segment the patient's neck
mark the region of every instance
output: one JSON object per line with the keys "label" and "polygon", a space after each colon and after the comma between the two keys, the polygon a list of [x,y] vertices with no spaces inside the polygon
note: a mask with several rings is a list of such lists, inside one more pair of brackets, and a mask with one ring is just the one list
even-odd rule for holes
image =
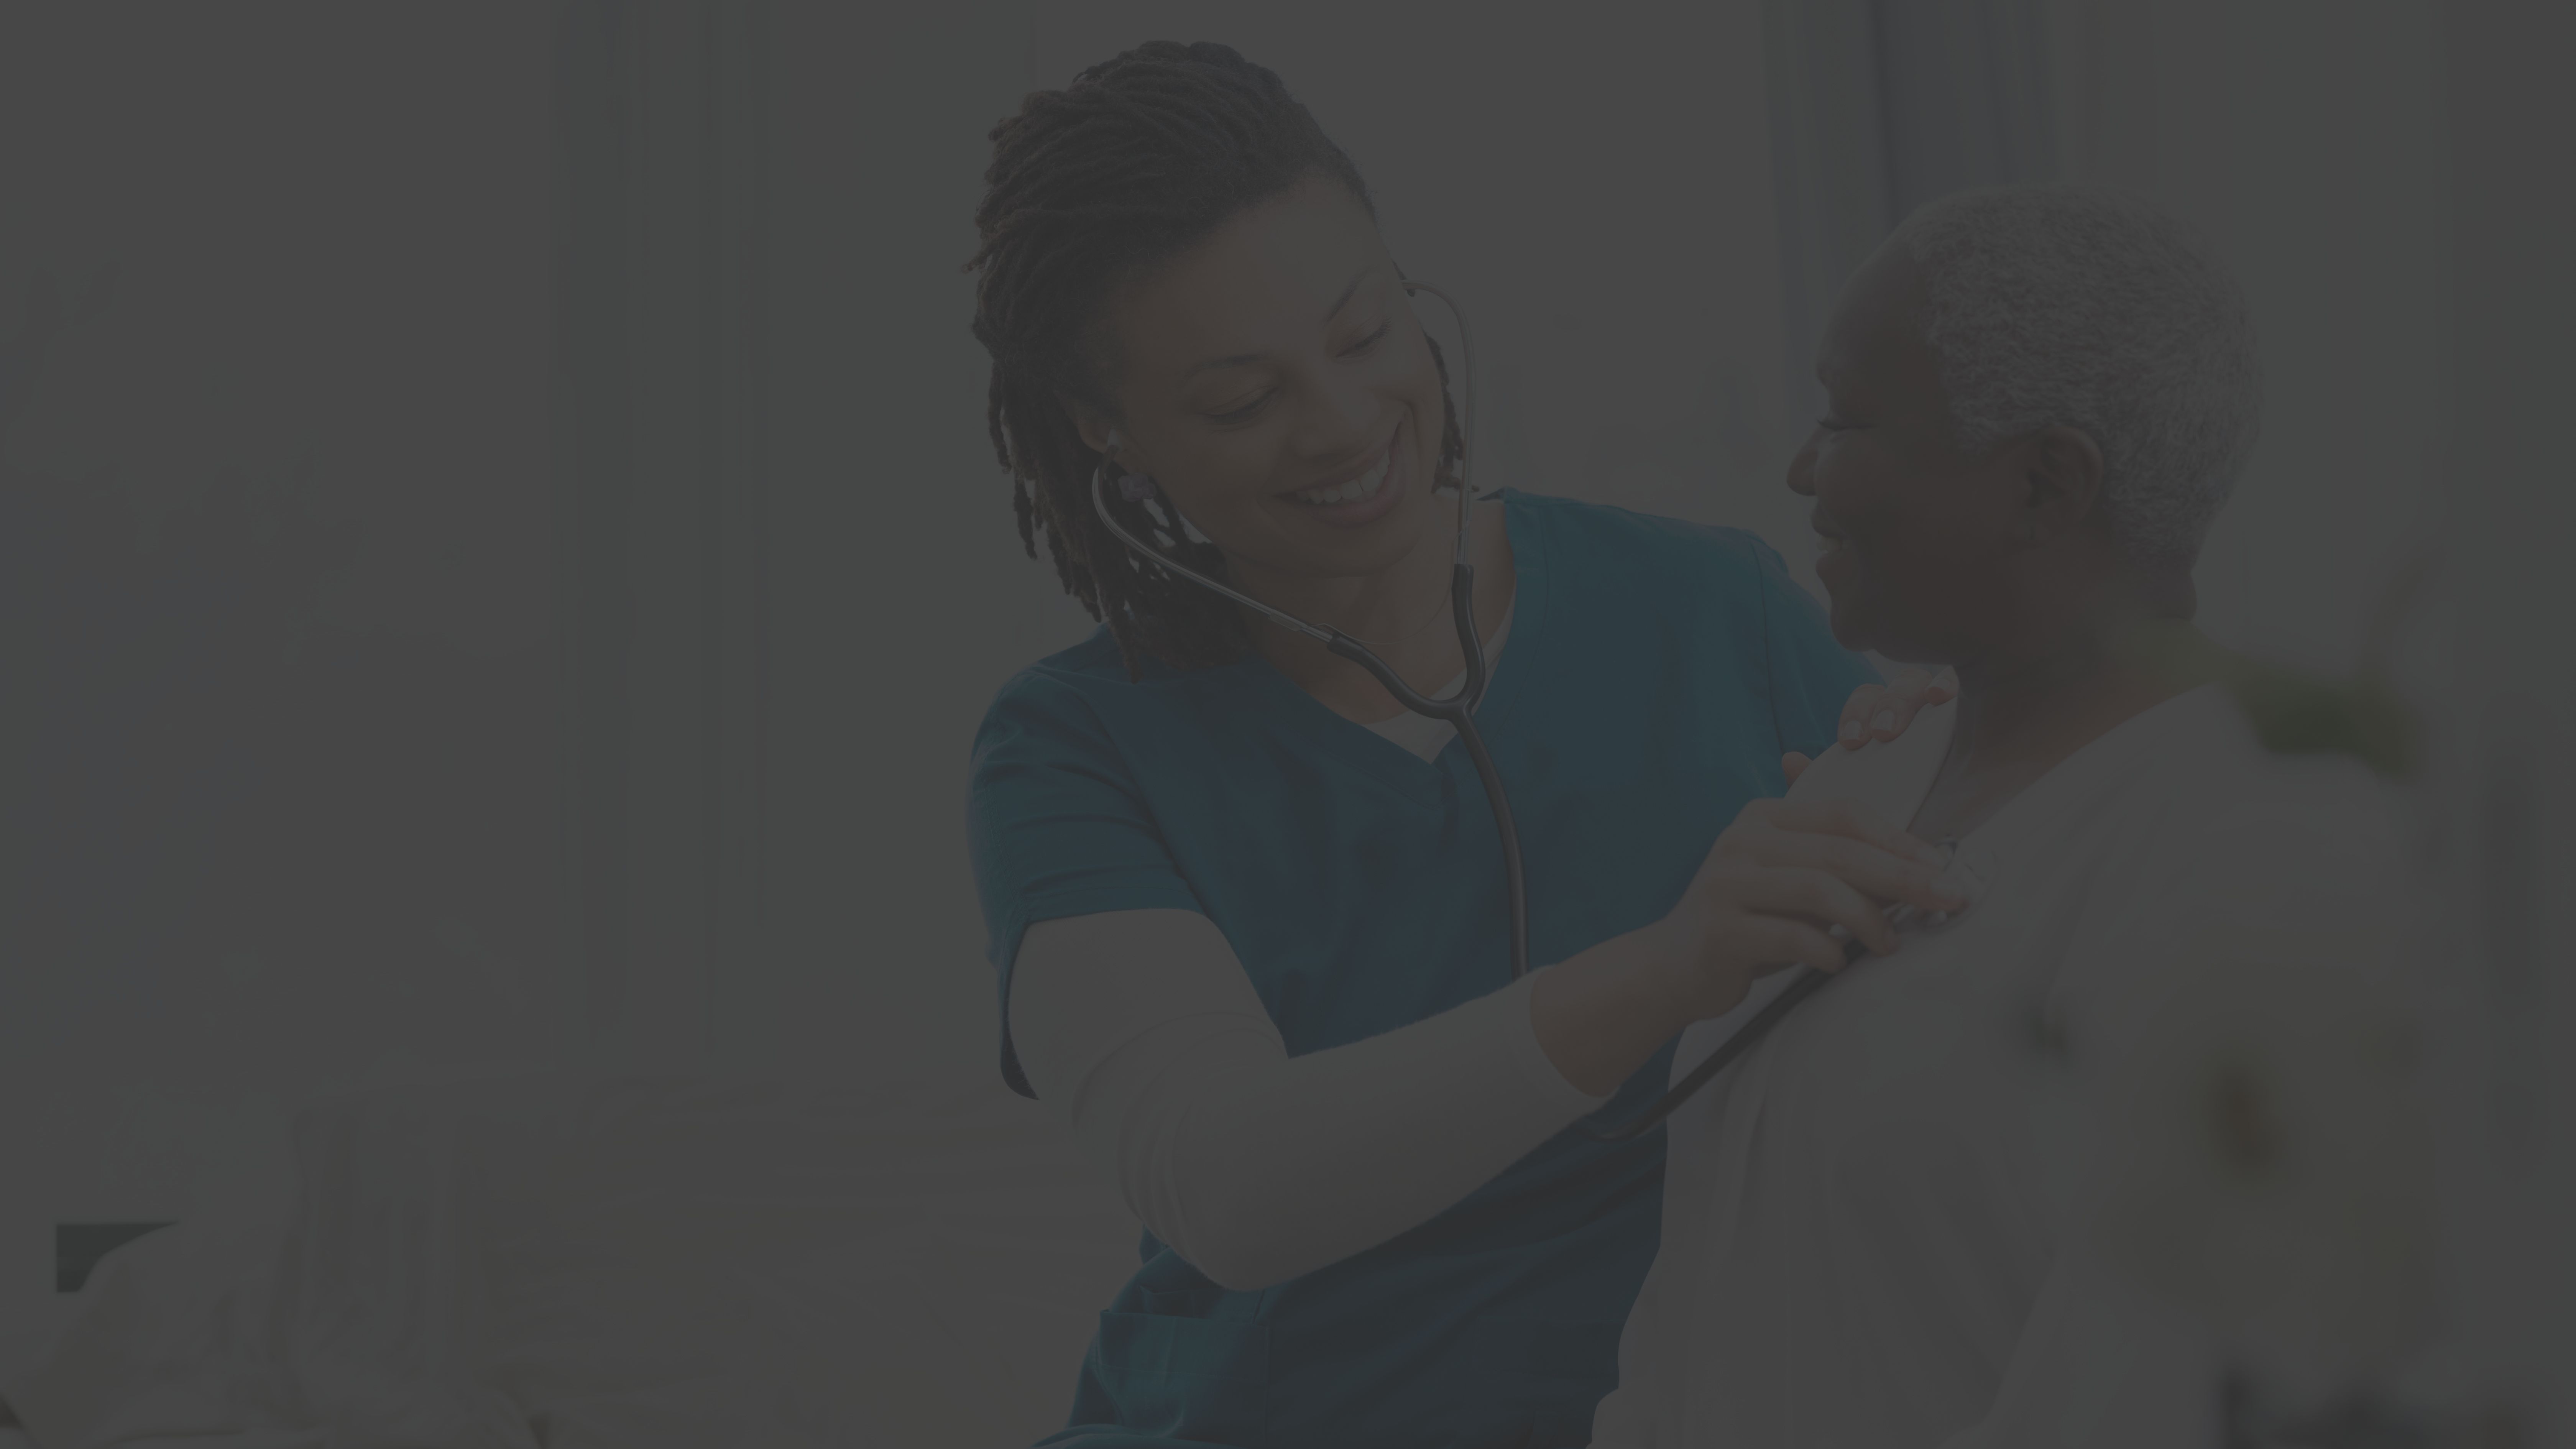
{"label": "patient's neck", "polygon": [[2184,579],[2178,597],[2170,587],[2123,589],[2100,599],[2041,636],[1957,665],[1960,688],[1954,731],[1942,769],[1910,829],[1921,838],[1937,841],[1966,834],[2062,761],[2128,719],[2219,677],[2220,650],[2190,623],[2189,583]]}

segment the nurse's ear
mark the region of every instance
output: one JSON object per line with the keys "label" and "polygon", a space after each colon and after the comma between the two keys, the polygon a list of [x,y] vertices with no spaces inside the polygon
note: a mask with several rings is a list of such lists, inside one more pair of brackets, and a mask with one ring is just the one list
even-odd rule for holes
{"label": "nurse's ear", "polygon": [[1133,463],[1123,450],[1124,438],[1119,428],[1105,423],[1082,411],[1072,413],[1086,446],[1111,461],[1118,474],[1119,493],[1130,502],[1142,502],[1154,497],[1157,490],[1149,478],[1136,470]]}
{"label": "nurse's ear", "polygon": [[[1097,455],[1114,456],[1125,440],[1119,428],[1093,408],[1068,397],[1060,397],[1059,401],[1072,421],[1084,445]],[[1130,466],[1130,460],[1122,458],[1117,460],[1122,468]]]}

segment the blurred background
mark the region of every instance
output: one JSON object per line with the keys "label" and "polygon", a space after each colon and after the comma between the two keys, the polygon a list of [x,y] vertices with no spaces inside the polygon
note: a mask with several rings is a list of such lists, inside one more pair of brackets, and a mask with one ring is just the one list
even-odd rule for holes
{"label": "blurred background", "polygon": [[2499,1353],[2564,1354],[2570,1265],[2544,1226],[2569,1217],[2570,835],[2566,410],[2576,209],[2566,15],[2510,0],[1721,0],[1544,7],[986,0],[916,7],[800,3],[0,5],[0,1370],[34,1354],[57,1323],[52,1224],[180,1217],[224,1186],[236,1145],[316,1090],[431,1064],[552,1058],[828,1077],[908,1102],[1000,1097],[994,990],[965,856],[963,796],[971,732],[1005,678],[1093,627],[1021,547],[984,424],[985,358],[966,330],[986,134],[1022,97],[1145,39],[1221,40],[1279,72],[1368,176],[1397,259],[1463,301],[1478,331],[1480,482],[1757,529],[1804,571],[1812,549],[1783,472],[1814,411],[1806,358],[1841,281],[1914,204],[1965,185],[2060,178],[2140,188],[2210,230],[2250,288],[2268,356],[2265,439],[2200,569],[2205,624],[2225,643],[2331,680],[2381,666],[2424,714],[2429,753],[2398,795],[2444,903],[2466,1219],[2495,1256],[2462,1272],[2520,1316]]}

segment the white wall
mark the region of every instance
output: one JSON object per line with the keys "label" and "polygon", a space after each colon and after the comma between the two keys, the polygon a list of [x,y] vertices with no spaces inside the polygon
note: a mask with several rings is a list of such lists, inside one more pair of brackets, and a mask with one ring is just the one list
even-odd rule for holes
{"label": "white wall", "polygon": [[740,979],[744,1028],[732,1049],[795,1067],[937,1092],[1000,1092],[993,982],[967,864],[964,824],[969,741],[992,694],[1020,665],[1079,638],[1090,625],[1044,567],[1021,556],[1008,486],[984,437],[985,357],[969,333],[973,282],[958,269],[977,247],[972,217],[989,157],[984,133],[1018,101],[1027,12],[1019,5],[908,7],[797,5],[772,17],[771,364],[769,762],[766,856],[772,950]]}
{"label": "white wall", "polygon": [[2428,0],[2239,5],[2220,0],[2070,0],[2057,6],[2066,175],[2145,189],[2210,231],[2250,292],[2266,357],[2265,435],[2197,570],[2205,625],[2229,643],[2294,663],[2340,671],[2356,662],[2370,604],[2440,515],[2437,490],[2448,429],[2448,134],[2440,7]]}
{"label": "white wall", "polygon": [[212,1176],[246,1159],[220,1145],[256,1125],[258,1100],[362,1075],[396,1057],[477,1056],[531,1046],[569,1010],[554,994],[553,631],[547,600],[544,30],[519,7],[207,6],[0,7],[0,658],[0,1316],[0,1368],[26,1353],[69,1301],[53,1297],[52,1222],[181,1213],[207,1189],[189,1149],[213,1142]]}
{"label": "white wall", "polygon": [[2576,734],[2576,685],[2563,665],[2576,593],[2567,553],[2576,533],[2576,480],[2559,425],[2576,390],[2576,271],[2576,95],[2564,78],[2576,45],[2576,11],[2509,0],[2452,0],[2435,55],[2450,79],[2444,112],[2455,149],[2450,190],[2437,201],[2449,234],[2453,371],[2439,473],[2450,545],[2402,654],[2403,676],[2429,708],[2434,766],[2421,790],[2425,872],[2442,892],[2440,965],[2459,1096],[2447,1135],[2458,1215],[2454,1240],[2469,1376],[2517,1386],[2537,1444],[2576,1445],[2576,1251],[2565,1226],[2576,1214],[2576,1077],[2566,1050],[2576,1019],[2576,774],[2567,744]]}

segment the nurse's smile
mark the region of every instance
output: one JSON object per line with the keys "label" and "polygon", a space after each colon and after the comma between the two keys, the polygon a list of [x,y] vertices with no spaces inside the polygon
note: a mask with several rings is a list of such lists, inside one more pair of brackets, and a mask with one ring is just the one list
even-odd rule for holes
{"label": "nurse's smile", "polygon": [[1282,495],[1309,516],[1336,527],[1361,527],[1384,517],[1402,502],[1412,474],[1407,456],[1412,440],[1411,429],[1400,421],[1391,439],[1357,464],[1336,470],[1323,481]]}

